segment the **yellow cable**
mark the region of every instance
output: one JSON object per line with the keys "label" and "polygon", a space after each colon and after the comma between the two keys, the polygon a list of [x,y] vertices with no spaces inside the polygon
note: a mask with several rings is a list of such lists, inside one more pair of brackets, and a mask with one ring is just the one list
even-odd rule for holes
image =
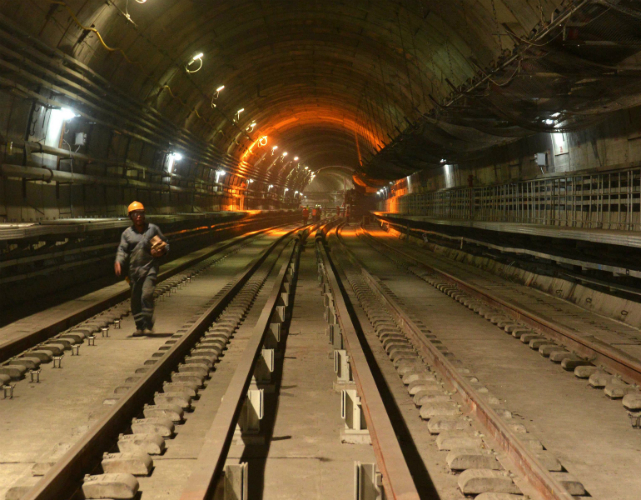
{"label": "yellow cable", "polygon": [[47,2],[51,4],[60,5],[64,7],[70,15],[76,24],[82,29],[86,31],[90,31],[95,33],[103,47],[107,50],[111,52],[120,52],[123,56],[127,62],[133,64],[133,62],[126,54],[122,49],[109,47],[105,42],[98,30],[92,27],[86,27],[79,21],[74,13],[66,3],[66,2],[58,0],[47,0]]}
{"label": "yellow cable", "polygon": [[[86,27],[79,21],[74,13],[66,3],[66,2],[59,0],[46,0],[49,4],[59,5],[64,7],[78,26],[85,31],[90,31],[95,33],[103,47],[110,52],[120,52],[127,62],[143,67],[138,63],[134,63],[126,54],[122,49],[109,47],[105,42],[98,30],[92,27]],[[172,98],[177,99],[182,106],[188,109],[196,114],[196,116],[210,126],[214,126],[214,124],[202,117],[196,109],[190,107],[179,97],[175,95],[170,87],[165,84],[162,88],[168,90]]]}

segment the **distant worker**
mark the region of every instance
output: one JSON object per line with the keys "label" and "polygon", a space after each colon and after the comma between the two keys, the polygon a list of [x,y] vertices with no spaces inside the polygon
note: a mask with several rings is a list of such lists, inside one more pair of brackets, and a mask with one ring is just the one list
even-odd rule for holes
{"label": "distant worker", "polygon": [[159,267],[158,258],[166,254],[169,250],[169,244],[157,225],[146,222],[144,206],[138,202],[132,202],[128,208],[128,213],[133,225],[126,229],[122,234],[114,266],[116,276],[122,275],[122,268],[127,259],[129,259],[129,282],[131,290],[131,308],[136,326],[135,336],[153,333],[154,319],[154,293]]}
{"label": "distant worker", "polygon": [[318,208],[316,207],[315,206],[312,210],[312,221],[314,222],[318,222]]}
{"label": "distant worker", "polygon": [[303,224],[306,225],[307,225],[309,216],[309,211],[308,207],[303,207],[302,212]]}

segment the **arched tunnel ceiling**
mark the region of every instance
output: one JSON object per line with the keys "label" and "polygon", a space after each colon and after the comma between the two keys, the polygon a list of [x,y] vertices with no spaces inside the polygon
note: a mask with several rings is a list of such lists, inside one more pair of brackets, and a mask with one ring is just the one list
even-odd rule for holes
{"label": "arched tunnel ceiling", "polygon": [[[483,106],[473,114],[467,99],[461,103],[466,115],[455,106],[442,113],[441,103],[501,65],[537,30],[543,33],[553,17],[574,7],[607,3],[554,0],[415,0],[346,1],[188,0],[66,0],[1,0],[1,13],[51,46],[65,51],[134,97],[156,108],[166,117],[222,150],[242,160],[240,172],[272,181],[278,175],[268,168],[268,150],[275,144],[315,170],[334,165],[347,166],[372,177],[393,178],[427,166],[459,141],[461,128],[483,147],[499,142],[496,137],[520,135],[512,130],[520,116],[499,116],[508,123],[500,131],[480,127],[477,122],[495,111]],[[500,97],[509,93],[508,83],[491,79],[485,88]],[[183,68],[197,53],[203,53],[201,70],[189,75]],[[77,23],[97,29],[108,46],[122,50],[106,51],[94,33],[82,30]],[[527,59],[518,58],[512,80],[526,70]],[[263,134],[270,138],[267,147],[249,147]],[[439,119],[458,126],[457,133],[440,128]],[[528,88],[522,90],[519,100],[531,99]],[[588,13],[588,25],[603,12]],[[225,89],[212,101],[220,84]],[[540,120],[539,114],[523,121]],[[526,50],[544,44],[528,44]],[[400,149],[390,148],[405,140]],[[246,131],[255,120],[256,129]],[[196,70],[198,61],[189,67]]]}
{"label": "arched tunnel ceiling", "polygon": [[325,167],[317,171],[316,176],[304,190],[305,195],[325,193],[331,193],[344,191],[355,188],[352,179],[353,172],[351,169],[342,167]]}

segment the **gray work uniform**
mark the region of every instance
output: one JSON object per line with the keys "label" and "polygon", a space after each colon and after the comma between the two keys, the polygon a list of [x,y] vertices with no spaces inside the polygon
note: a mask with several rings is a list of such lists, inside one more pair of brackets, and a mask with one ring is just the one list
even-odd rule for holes
{"label": "gray work uniform", "polygon": [[[129,276],[131,291],[131,309],[138,330],[153,329],[154,320],[153,316],[154,308],[153,296],[159,267],[158,260],[151,256],[151,240],[155,235],[167,243],[167,240],[156,225],[148,223],[142,233],[137,231],[132,225],[123,232],[117,253],[116,260],[122,266],[129,257]],[[169,252],[169,244],[165,249]]]}

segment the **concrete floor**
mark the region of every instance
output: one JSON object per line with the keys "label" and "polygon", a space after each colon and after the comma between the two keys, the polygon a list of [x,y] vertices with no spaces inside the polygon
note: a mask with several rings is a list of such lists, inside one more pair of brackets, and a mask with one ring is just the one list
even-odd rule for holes
{"label": "concrete floor", "polygon": [[586,382],[563,370],[503,331],[416,277],[401,270],[364,242],[355,238],[344,238],[351,248],[390,289],[445,345],[494,395],[505,402],[505,407],[514,413],[514,422],[521,423],[553,453],[573,476],[582,481],[589,493],[595,498],[623,500],[638,500],[641,489],[641,434],[632,428],[620,401],[610,401],[601,390],[590,390]]}

